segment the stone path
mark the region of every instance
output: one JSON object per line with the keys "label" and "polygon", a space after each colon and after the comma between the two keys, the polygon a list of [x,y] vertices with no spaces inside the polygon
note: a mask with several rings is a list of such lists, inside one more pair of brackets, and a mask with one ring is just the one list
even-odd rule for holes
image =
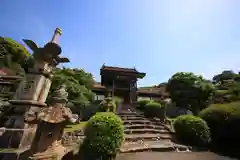
{"label": "stone path", "polygon": [[135,111],[131,111],[129,110],[127,111],[123,111],[118,114],[122,119],[124,121],[125,133],[125,140],[120,150],[121,153],[135,152],[144,151],[177,151],[175,150],[182,151],[189,151],[187,146],[178,145],[172,142],[172,133],[161,123],[157,121],[153,121],[148,119],[144,117],[144,115]]}
{"label": "stone path", "polygon": [[139,152],[135,153],[126,153],[117,155],[117,156],[116,160],[237,160],[237,159],[221,156],[211,152],[186,152],[182,153],[172,152]]}

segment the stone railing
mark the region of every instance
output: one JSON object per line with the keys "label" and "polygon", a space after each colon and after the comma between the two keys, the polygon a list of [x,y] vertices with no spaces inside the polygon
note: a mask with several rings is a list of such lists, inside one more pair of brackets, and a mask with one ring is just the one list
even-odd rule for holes
{"label": "stone railing", "polygon": [[25,132],[23,131],[28,132],[32,132],[33,130],[33,128],[24,129],[14,128],[9,128],[1,127],[0,130],[0,136],[2,136],[5,132],[9,131],[14,132]]}

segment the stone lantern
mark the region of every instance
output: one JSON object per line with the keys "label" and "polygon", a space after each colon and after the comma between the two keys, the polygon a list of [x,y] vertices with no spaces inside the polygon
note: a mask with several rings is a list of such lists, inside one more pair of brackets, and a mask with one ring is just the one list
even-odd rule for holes
{"label": "stone lantern", "polygon": [[[62,86],[62,87],[54,91],[50,96],[50,103],[49,107],[43,109],[38,113],[38,117],[39,123],[38,128],[36,132],[36,136],[33,143],[32,147],[32,151],[34,155],[34,159],[42,159],[43,156],[56,155],[60,156],[62,152],[63,154],[65,149],[62,145],[61,141],[63,134],[64,129],[69,122],[74,123],[77,119],[73,118],[71,110],[65,106],[67,102],[67,97],[68,95],[66,91],[64,86]],[[37,158],[37,157],[41,157],[42,158]],[[57,156],[56,159],[58,159]]]}
{"label": "stone lantern", "polygon": [[[45,102],[51,85],[51,79],[53,75],[53,72],[57,65],[61,63],[69,62],[69,58],[61,57],[60,55],[62,51],[60,46],[58,43],[58,39],[62,33],[58,27],[55,31],[51,41],[46,44],[42,47],[37,46],[32,40],[23,39],[23,40],[33,52],[33,65],[28,67],[26,75],[22,81],[19,85],[17,90],[12,100],[10,100],[10,106],[11,112],[8,116],[8,120],[4,123],[4,132],[0,139],[0,148],[10,148],[19,149],[20,151],[11,150],[11,153],[19,155],[24,152],[30,148],[33,142],[38,126],[38,114],[41,109],[47,107]],[[2,152],[0,153],[3,154],[3,160],[12,159],[10,160],[18,159],[19,156],[11,157],[10,150],[7,155]]]}

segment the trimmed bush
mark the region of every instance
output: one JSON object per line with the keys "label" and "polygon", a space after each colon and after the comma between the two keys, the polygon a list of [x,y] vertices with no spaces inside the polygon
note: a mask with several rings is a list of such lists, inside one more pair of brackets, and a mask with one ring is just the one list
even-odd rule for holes
{"label": "trimmed bush", "polygon": [[99,112],[90,119],[85,129],[85,133],[86,137],[80,149],[80,155],[84,157],[85,159],[89,160],[102,159],[106,160],[114,158],[118,151],[121,146],[123,140],[124,134],[124,129],[122,120],[112,112]]}
{"label": "trimmed bush", "polygon": [[115,96],[112,98],[114,103],[115,103],[116,109],[117,110],[119,110],[119,108],[121,104],[123,101],[123,99],[119,97]]}
{"label": "trimmed bush", "polygon": [[201,146],[202,147],[207,145],[210,141],[210,132],[209,128],[207,124],[204,120],[199,117],[194,116],[190,115],[184,115],[177,117],[173,124],[176,134],[178,140],[186,144],[197,146]]}
{"label": "trimmed bush", "polygon": [[117,107],[120,103],[121,104],[122,101],[124,101],[120,98],[115,96],[115,97],[112,98],[114,102],[116,105]]}
{"label": "trimmed bush", "polygon": [[142,100],[138,100],[138,104],[137,108],[140,110],[144,110],[147,104],[153,101],[149,100],[150,99],[140,99]]}
{"label": "trimmed bush", "polygon": [[239,145],[240,141],[240,102],[235,102],[231,103],[223,104],[218,104],[212,105],[205,109],[200,112],[199,116],[205,120],[210,128],[212,140],[212,143],[213,147],[216,147],[220,149],[225,149],[236,148],[235,146]]}
{"label": "trimmed bush", "polygon": [[162,118],[160,119],[165,118],[162,116],[164,116],[163,112],[163,108],[160,103],[155,102],[151,102],[147,104],[146,104],[144,113],[146,117],[151,117],[154,118],[152,117]]}
{"label": "trimmed bush", "polygon": [[112,98],[110,97],[106,97],[100,104],[100,108],[99,106],[100,112],[114,112],[115,114],[116,110],[116,105]]}

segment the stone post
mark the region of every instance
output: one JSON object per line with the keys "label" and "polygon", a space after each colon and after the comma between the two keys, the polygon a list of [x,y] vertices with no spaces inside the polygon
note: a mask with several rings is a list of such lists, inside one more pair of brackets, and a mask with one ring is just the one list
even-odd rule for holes
{"label": "stone post", "polygon": [[59,39],[62,34],[62,33],[61,29],[57,28],[56,28],[53,36],[51,42],[54,43],[58,44],[59,43]]}
{"label": "stone post", "polygon": [[24,42],[33,50],[34,66],[29,68],[24,80],[20,84],[15,94],[14,98],[10,101],[11,105],[13,111],[4,127],[7,128],[17,128],[18,131],[4,133],[0,140],[0,148],[30,148],[37,128],[37,115],[41,108],[46,106],[45,101],[47,97],[51,84],[51,78],[53,75],[53,69],[60,63],[69,62],[68,58],[60,58],[59,56],[61,53],[61,48],[58,44],[58,39],[61,34],[61,29],[57,28],[54,33],[52,40],[48,43],[42,48],[38,47],[33,41],[29,40],[24,40]]}

